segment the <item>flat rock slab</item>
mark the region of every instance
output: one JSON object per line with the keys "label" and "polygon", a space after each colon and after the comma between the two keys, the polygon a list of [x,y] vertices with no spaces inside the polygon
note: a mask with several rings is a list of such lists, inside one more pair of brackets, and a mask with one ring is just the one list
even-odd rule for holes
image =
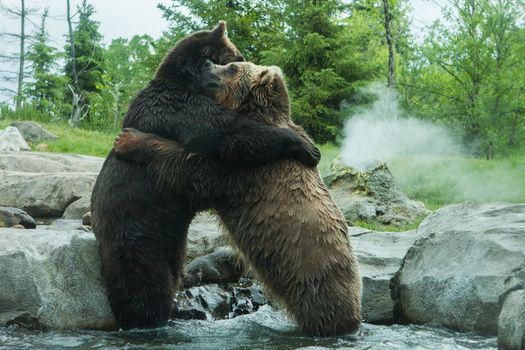
{"label": "flat rock slab", "polygon": [[97,173],[37,173],[6,171],[0,171],[0,206],[20,208],[24,210],[30,215],[34,217],[60,217],[68,206],[79,199],[90,194],[94,185]]}
{"label": "flat rock slab", "polygon": [[426,219],[421,225],[418,231],[418,239],[407,254],[399,278],[399,295],[402,314],[409,321],[420,323],[433,323],[464,331],[479,331],[489,334],[498,334],[498,317],[507,296],[513,291],[525,288],[525,204],[479,204],[465,203],[467,204],[449,206],[438,211]]}
{"label": "flat rock slab", "polygon": [[2,152],[0,155],[0,170],[19,172],[42,173],[84,172],[95,173],[99,173],[105,158],[80,155],[55,153],[37,152]]}
{"label": "flat rock slab", "polygon": [[350,227],[349,230],[350,239],[359,264],[363,287],[362,304],[362,317],[366,322],[375,323],[389,323],[393,322],[396,315],[394,314],[395,302],[392,296],[391,285],[391,281],[400,269],[405,255],[416,239],[417,235],[415,230],[400,232],[378,232],[356,227]]}
{"label": "flat rock slab", "polygon": [[0,326],[19,324],[30,328],[69,329],[111,329],[115,327],[113,316],[107,299],[100,272],[100,263],[96,241],[92,233],[72,230],[68,231],[0,229],[0,292]]}

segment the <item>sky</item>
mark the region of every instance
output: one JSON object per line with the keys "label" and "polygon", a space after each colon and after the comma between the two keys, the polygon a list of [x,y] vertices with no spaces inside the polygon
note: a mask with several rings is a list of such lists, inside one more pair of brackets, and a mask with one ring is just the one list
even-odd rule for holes
{"label": "sky", "polygon": [[[157,7],[157,3],[170,4],[171,0],[89,0],[89,3],[93,4],[96,10],[95,19],[100,22],[100,31],[103,35],[106,43],[110,43],[112,39],[120,37],[130,38],[137,34],[148,34],[157,39],[167,27],[167,22],[161,17],[161,12]],[[48,6],[50,13],[50,18],[48,24],[48,29],[53,45],[62,48],[65,40],[64,36],[67,31],[66,12],[66,0],[26,0],[26,6],[42,10]],[[417,38],[424,32],[424,27],[431,24],[434,20],[440,17],[440,6],[436,4],[444,0],[409,0],[412,8],[412,29]],[[19,31],[19,22],[15,19],[9,18],[1,7],[15,8],[19,6],[21,0],[0,0],[0,33]],[[5,55],[17,51],[19,43],[15,41],[9,41],[4,37],[0,37],[0,55]],[[0,62],[0,70],[17,69]],[[31,16],[31,21],[38,25],[39,15]],[[73,10],[82,0],[71,0]],[[28,30],[34,29],[35,25],[30,23]],[[5,82],[0,79],[0,86],[6,86]],[[6,100],[0,96],[0,101]]]}

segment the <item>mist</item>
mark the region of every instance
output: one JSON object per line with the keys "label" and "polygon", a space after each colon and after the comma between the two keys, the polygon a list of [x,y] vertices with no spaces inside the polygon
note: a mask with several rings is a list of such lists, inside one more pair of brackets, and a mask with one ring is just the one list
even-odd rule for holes
{"label": "mist", "polygon": [[377,99],[370,108],[357,113],[347,121],[344,131],[344,141],[342,146],[341,155],[343,162],[353,167],[365,170],[377,161],[383,161],[388,162],[400,156],[423,155],[436,155],[445,156],[462,155],[461,146],[452,138],[444,127],[436,126],[429,122],[405,116],[399,107],[397,91],[376,84],[365,89],[367,93],[375,95]]}
{"label": "mist", "polygon": [[521,174],[524,166],[510,160],[497,160],[489,161],[472,158],[446,128],[408,115],[400,109],[396,91],[379,85],[373,85],[365,89],[365,92],[374,94],[377,99],[369,108],[360,111],[349,117],[345,125],[344,134],[340,157],[343,163],[361,170],[365,170],[379,161],[386,162],[399,184],[410,197],[429,203],[431,207],[438,207],[442,204],[466,201],[516,201],[525,196],[525,180]]}

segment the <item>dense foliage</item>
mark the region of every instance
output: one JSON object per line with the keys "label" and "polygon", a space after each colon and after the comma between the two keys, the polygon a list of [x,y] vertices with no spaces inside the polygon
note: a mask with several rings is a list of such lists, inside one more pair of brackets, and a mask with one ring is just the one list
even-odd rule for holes
{"label": "dense foliage", "polygon": [[[522,0],[450,0],[442,9],[444,17],[430,27],[426,36],[415,39],[411,36],[409,18],[410,9],[408,0],[262,0],[248,1],[174,0],[168,5],[159,5],[160,13],[169,23],[169,29],[158,40],[145,35],[125,39],[119,38],[106,45],[93,18],[96,9],[86,0],[77,8],[73,32],[80,99],[84,107],[80,127],[101,130],[113,130],[118,128],[131,98],[146,84],[167,51],[181,37],[199,29],[213,27],[221,18],[228,22],[229,35],[248,60],[263,64],[280,66],[285,73],[292,98],[292,110],[295,120],[306,128],[318,142],[338,141],[345,118],[372,99],[361,88],[374,81],[386,82],[389,56],[386,31],[387,26],[395,61],[395,80],[405,109],[415,116],[446,125],[453,129],[476,154],[489,157],[513,152],[525,147],[525,93],[522,82],[525,78],[525,30],[523,24],[524,10]],[[20,108],[45,121],[68,120],[72,107],[71,47],[67,43],[62,50],[52,47],[46,29],[47,12],[43,14],[40,28],[34,34],[27,58],[32,79],[25,82],[24,104]]]}

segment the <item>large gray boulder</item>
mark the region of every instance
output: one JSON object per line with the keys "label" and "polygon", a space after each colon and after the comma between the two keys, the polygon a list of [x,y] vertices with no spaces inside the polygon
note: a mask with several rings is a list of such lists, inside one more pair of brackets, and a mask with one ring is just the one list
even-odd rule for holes
{"label": "large gray boulder", "polygon": [[113,316],[107,299],[100,272],[100,263],[96,242],[92,234],[80,231],[24,230],[0,229],[0,326],[16,324],[32,328],[67,329],[111,329],[115,327]]}
{"label": "large gray boulder", "polygon": [[401,232],[378,232],[356,227],[349,227],[349,234],[353,249],[359,264],[362,281],[362,317],[366,322],[375,323],[390,323],[394,321],[397,316],[395,313],[395,302],[392,296],[391,286],[391,281],[400,269],[404,258],[407,252],[417,238],[416,230]]}
{"label": "large gray boulder", "polygon": [[513,292],[507,296],[498,320],[498,346],[508,350],[525,350],[525,289]]}
{"label": "large gray boulder", "polygon": [[0,153],[0,206],[21,208],[34,217],[60,217],[69,206],[74,205],[68,212],[67,218],[81,218],[84,213],[78,214],[86,209],[86,201],[88,201],[98,173],[102,166],[104,159],[96,157],[74,155],[32,152],[17,153],[13,152]]}
{"label": "large gray boulder", "polygon": [[51,133],[45,129],[39,124],[35,122],[31,121],[18,121],[11,124],[12,127],[16,127],[20,132],[25,140],[29,142],[33,142],[54,140],[58,138],[57,136]]}
{"label": "large gray boulder", "polygon": [[36,223],[34,219],[28,214],[24,211],[18,208],[0,207],[0,228],[9,228],[17,225],[21,225],[27,229],[32,229],[36,227]]}
{"label": "large gray boulder", "polygon": [[337,158],[331,165],[330,173],[324,179],[332,196],[342,211],[346,219],[351,222],[361,221],[369,223],[376,222],[387,225],[402,225],[414,223],[431,213],[422,203],[411,200],[405,195],[395,181],[393,176],[385,163],[378,163],[365,171],[349,167],[341,163]]}
{"label": "large gray boulder", "polygon": [[[418,231],[418,239],[407,254],[399,278],[399,295],[402,314],[407,320],[419,323],[433,323],[464,331],[479,331],[491,334],[498,333],[498,318],[505,300],[511,292],[525,287],[525,204],[477,204],[467,203],[443,208],[426,219],[421,225]],[[500,334],[502,330],[508,323],[502,321],[500,325]]]}
{"label": "large gray boulder", "polygon": [[187,239],[187,261],[195,260],[194,259],[211,253],[218,247],[224,246],[228,243],[228,239],[224,232],[220,226],[220,221],[217,216],[207,213],[202,213],[197,215],[189,227]]}
{"label": "large gray boulder", "polygon": [[0,152],[9,151],[17,151],[15,152],[30,150],[30,148],[17,128],[13,127],[8,127],[5,129],[0,131]]}
{"label": "large gray boulder", "polygon": [[91,202],[91,192],[83,197],[75,201],[68,206],[65,210],[63,217],[65,219],[82,219],[86,213],[90,212]]}
{"label": "large gray boulder", "polygon": [[5,171],[0,171],[0,206],[11,207],[16,207],[24,210],[33,217],[60,217],[68,206],[79,199],[90,194],[94,185],[97,173],[36,173]]}

